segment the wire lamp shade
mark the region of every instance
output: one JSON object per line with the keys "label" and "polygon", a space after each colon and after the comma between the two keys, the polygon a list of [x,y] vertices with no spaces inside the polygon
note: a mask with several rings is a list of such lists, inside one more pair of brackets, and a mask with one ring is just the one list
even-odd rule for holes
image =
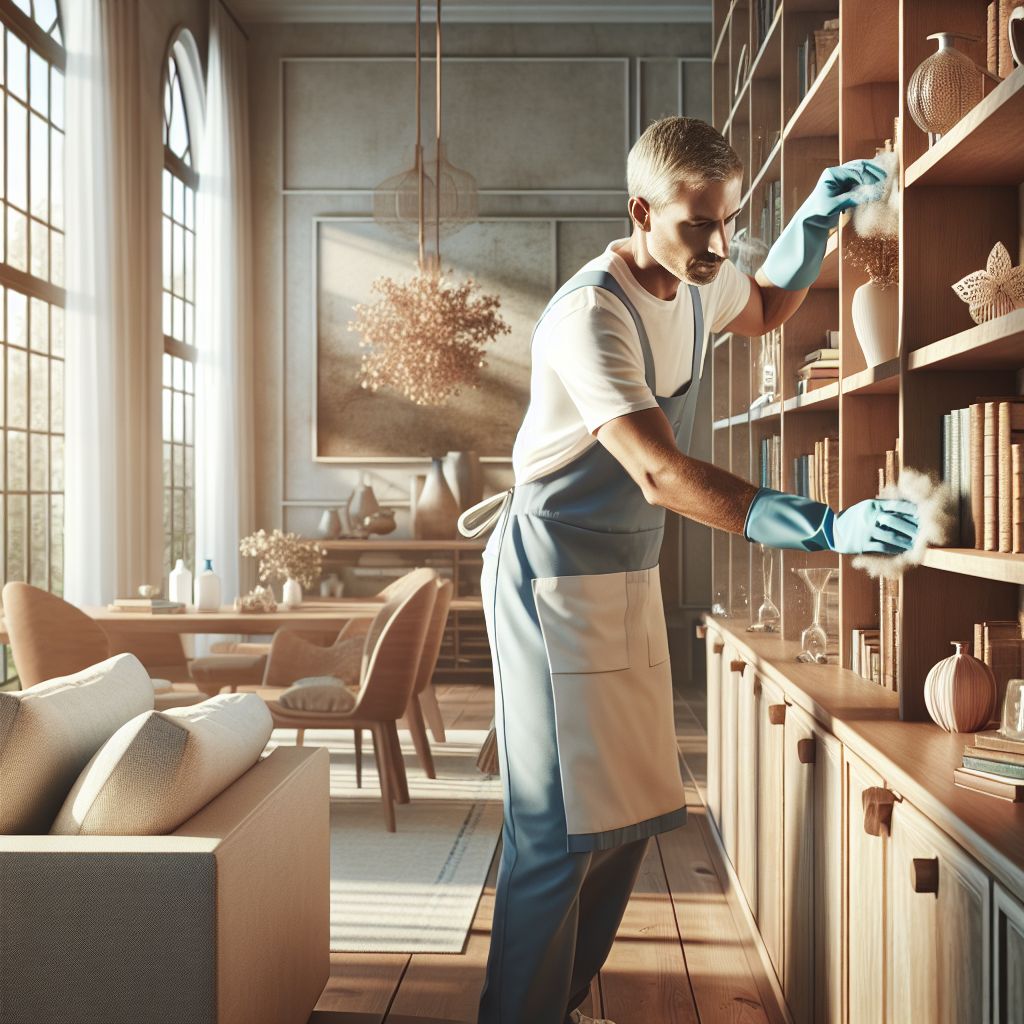
{"label": "wire lamp shade", "polygon": [[[471,174],[451,164],[447,157],[446,146],[441,142],[439,162],[436,152],[424,154],[423,193],[423,218],[431,233],[436,233],[438,213],[437,199],[440,192],[440,214],[439,237],[448,238],[477,219],[479,206],[477,182]],[[416,241],[419,234],[419,184],[420,170],[416,160],[416,147],[411,147],[407,152],[407,169],[387,179],[375,188],[373,196],[373,214],[376,222],[394,235],[408,241]],[[435,186],[438,164],[440,168],[440,191]]]}

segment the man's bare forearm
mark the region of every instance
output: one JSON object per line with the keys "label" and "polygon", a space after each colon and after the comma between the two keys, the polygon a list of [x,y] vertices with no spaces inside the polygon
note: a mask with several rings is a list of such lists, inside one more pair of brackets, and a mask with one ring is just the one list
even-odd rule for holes
{"label": "man's bare forearm", "polygon": [[721,530],[742,535],[749,507],[759,488],[723,469],[679,452],[672,429],[661,408],[645,410],[617,418],[603,425],[596,433],[599,441],[614,455],[640,487],[649,502],[666,508],[690,519]]}

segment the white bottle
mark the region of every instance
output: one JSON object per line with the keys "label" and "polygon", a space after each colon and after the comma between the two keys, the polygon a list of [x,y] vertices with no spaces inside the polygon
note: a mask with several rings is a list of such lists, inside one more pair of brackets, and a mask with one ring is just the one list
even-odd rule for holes
{"label": "white bottle", "polygon": [[193,580],[192,573],[185,565],[183,559],[178,559],[169,577],[169,600],[186,604],[191,603],[192,598]]}
{"label": "white bottle", "polygon": [[213,572],[211,559],[205,559],[205,568],[197,577],[195,581],[195,604],[198,612],[219,612],[221,603],[221,582],[219,577]]}

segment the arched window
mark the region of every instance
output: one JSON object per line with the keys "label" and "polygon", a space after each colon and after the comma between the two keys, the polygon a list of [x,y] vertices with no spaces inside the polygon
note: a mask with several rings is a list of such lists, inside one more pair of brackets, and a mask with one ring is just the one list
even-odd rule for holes
{"label": "arched window", "polygon": [[163,126],[164,160],[162,196],[163,241],[163,460],[164,488],[164,576],[168,574],[180,557],[194,572],[195,550],[194,468],[195,320],[196,193],[198,182],[192,133],[179,64],[181,44],[177,42],[168,54],[163,99]]}
{"label": "arched window", "polygon": [[[6,401],[0,407],[3,464],[0,473],[0,568],[4,581],[24,581],[61,595],[63,591],[64,468],[64,223],[63,184],[65,56],[57,0],[14,0],[0,5],[0,59],[5,72],[0,83],[0,106],[6,127],[0,134],[0,186],[0,356],[6,371]],[[6,646],[0,650],[0,686],[13,683],[14,669]]]}

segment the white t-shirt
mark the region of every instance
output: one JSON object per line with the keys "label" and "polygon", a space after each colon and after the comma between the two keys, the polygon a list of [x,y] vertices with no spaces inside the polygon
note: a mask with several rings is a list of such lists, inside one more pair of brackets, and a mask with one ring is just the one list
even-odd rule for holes
{"label": "white t-shirt", "polygon": [[[635,325],[624,305],[607,290],[590,287],[571,291],[552,308],[535,333],[532,346],[531,400],[512,452],[516,484],[529,482],[564,466],[597,441],[592,432],[611,419],[658,405],[645,380],[643,355]],[[681,283],[674,300],[657,299],[636,281],[624,261],[611,250],[626,240],[611,242],[607,250],[580,271],[609,271],[622,287],[644,324],[654,360],[657,395],[670,396],[691,378],[693,351],[693,312],[688,285]],[[749,297],[750,280],[727,259],[712,284],[699,287],[704,316],[703,358],[709,332],[721,330],[743,309]]]}

